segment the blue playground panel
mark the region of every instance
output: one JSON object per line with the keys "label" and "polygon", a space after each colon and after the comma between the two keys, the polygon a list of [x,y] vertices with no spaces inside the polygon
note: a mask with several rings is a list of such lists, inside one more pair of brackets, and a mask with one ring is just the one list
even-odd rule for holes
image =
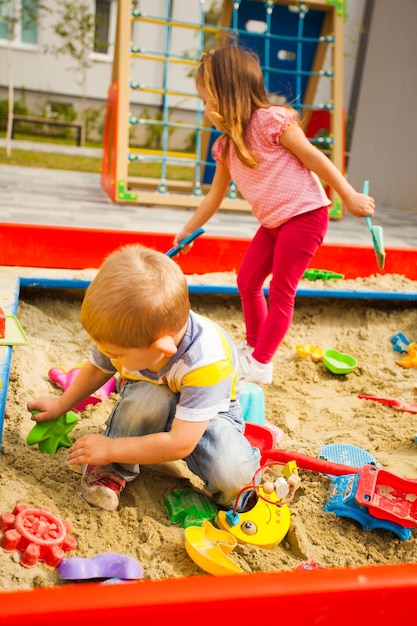
{"label": "blue playground panel", "polygon": [[[275,5],[271,15],[270,30],[261,36],[247,31],[247,23],[252,20],[266,22],[266,12],[263,3],[251,0],[242,1],[238,15],[239,43],[245,47],[252,49],[259,55],[261,64],[264,70],[265,80],[268,91],[285,97],[287,101],[295,106],[302,103],[322,28],[324,16],[324,11],[309,10],[304,14],[292,11],[287,6]],[[277,54],[281,51],[292,53],[293,58],[279,58]],[[274,39],[279,36],[284,38]],[[268,34],[273,35],[269,39]]]}
{"label": "blue playground panel", "polygon": [[[269,92],[283,97],[300,112],[322,29],[324,17],[324,11],[308,10],[305,14],[283,5],[274,5],[272,12],[268,16],[265,3],[253,0],[243,0],[233,12],[231,28],[238,36],[239,45],[253,50],[258,54],[264,74],[266,87]],[[211,133],[203,180],[205,184],[210,184],[214,176],[215,166],[211,152],[212,146],[219,133],[214,128]],[[266,24],[266,31],[262,33],[248,32],[247,27],[250,21]]]}

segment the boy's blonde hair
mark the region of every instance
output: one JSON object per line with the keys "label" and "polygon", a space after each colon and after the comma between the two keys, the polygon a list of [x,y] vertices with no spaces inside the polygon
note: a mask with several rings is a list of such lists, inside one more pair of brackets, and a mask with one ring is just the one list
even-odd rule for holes
{"label": "boy's blonde hair", "polygon": [[226,135],[225,150],[225,157],[229,146],[229,140],[233,142],[238,158],[249,167],[255,167],[257,163],[257,156],[252,152],[245,135],[246,129],[255,110],[272,106],[265,88],[263,72],[258,57],[255,52],[238,47],[236,43],[230,43],[223,47],[215,49],[203,55],[196,76],[197,85],[201,85],[207,92],[213,103],[214,113]]}
{"label": "boy's blonde hair", "polygon": [[167,334],[176,333],[186,324],[190,310],[189,292],[185,276],[177,263],[164,254],[137,244],[125,246],[111,253],[105,260],[87,290],[81,308],[81,324],[96,343],[107,342],[124,348],[147,348],[157,339]]}

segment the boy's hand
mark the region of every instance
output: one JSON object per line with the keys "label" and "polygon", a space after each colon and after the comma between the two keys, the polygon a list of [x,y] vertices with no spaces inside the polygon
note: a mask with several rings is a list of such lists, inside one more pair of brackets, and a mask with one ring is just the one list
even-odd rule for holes
{"label": "boy's hand", "polygon": [[72,465],[81,464],[102,465],[106,465],[112,462],[111,451],[112,440],[111,438],[96,434],[90,434],[84,436],[77,440],[69,450],[67,454],[67,462]]}
{"label": "boy's hand", "polygon": [[33,413],[31,419],[36,422],[39,422],[53,420],[58,418],[67,412],[61,408],[60,397],[48,396],[43,396],[27,402],[27,410]]}

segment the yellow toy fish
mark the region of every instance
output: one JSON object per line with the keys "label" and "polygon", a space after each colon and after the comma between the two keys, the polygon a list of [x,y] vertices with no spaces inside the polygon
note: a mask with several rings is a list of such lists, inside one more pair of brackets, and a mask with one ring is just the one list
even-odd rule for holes
{"label": "yellow toy fish", "polygon": [[226,511],[219,511],[216,518],[216,523],[219,528],[227,531],[233,535],[239,543],[249,543],[264,548],[272,548],[283,540],[289,530],[290,522],[290,511],[286,504],[279,505],[275,504],[279,501],[275,492],[266,494],[261,486],[257,488],[259,497],[255,506],[249,511],[241,513],[235,513],[239,522],[235,525],[229,525]]}

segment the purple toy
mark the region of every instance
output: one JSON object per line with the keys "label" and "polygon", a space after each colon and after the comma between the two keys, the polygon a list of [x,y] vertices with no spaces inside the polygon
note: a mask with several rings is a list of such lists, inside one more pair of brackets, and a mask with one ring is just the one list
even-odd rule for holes
{"label": "purple toy", "polygon": [[106,579],[117,578],[123,580],[131,580],[142,579],[144,575],[142,567],[137,560],[132,557],[115,553],[105,553],[89,558],[75,557],[63,559],[59,566],[58,571],[62,579],[73,580]]}

